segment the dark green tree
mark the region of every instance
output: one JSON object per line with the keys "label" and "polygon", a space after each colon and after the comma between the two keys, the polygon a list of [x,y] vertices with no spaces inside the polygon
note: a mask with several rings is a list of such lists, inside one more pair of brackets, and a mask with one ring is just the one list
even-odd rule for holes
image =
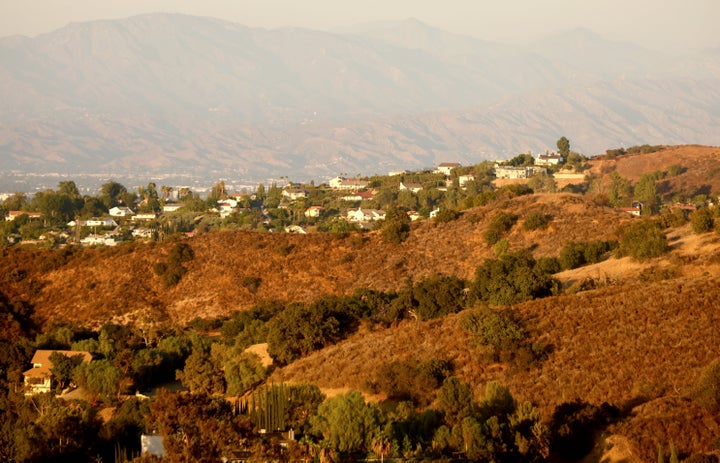
{"label": "dark green tree", "polygon": [[649,220],[639,220],[631,223],[621,228],[618,251],[618,256],[629,256],[636,260],[643,260],[661,256],[669,250],[669,246],[665,235],[657,222]]}
{"label": "dark green tree", "polygon": [[570,141],[564,136],[563,136],[558,139],[556,144],[558,151],[558,153],[566,159],[567,159],[569,154],[570,154]]}
{"label": "dark green tree", "polygon": [[386,216],[381,225],[381,232],[384,238],[390,243],[398,245],[408,238],[410,231],[410,220],[406,213],[401,210],[394,207],[391,207],[386,210]]}
{"label": "dark green tree", "polygon": [[366,403],[361,393],[355,391],[351,391],[346,394],[336,396],[327,400],[319,406],[317,415],[312,420],[313,428],[324,437],[325,442],[332,448],[342,453],[352,453],[370,450],[374,437],[379,434],[383,419],[379,408],[374,403]]}

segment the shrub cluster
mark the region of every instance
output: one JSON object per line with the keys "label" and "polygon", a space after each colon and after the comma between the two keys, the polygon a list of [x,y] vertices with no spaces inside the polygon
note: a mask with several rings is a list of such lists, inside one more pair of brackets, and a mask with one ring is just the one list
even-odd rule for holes
{"label": "shrub cluster", "polygon": [[528,300],[548,296],[559,291],[560,283],[552,277],[547,268],[539,266],[529,251],[525,250],[512,253],[507,253],[495,259],[485,259],[482,265],[478,267],[472,289],[475,296],[479,299],[493,305],[506,305],[518,303]]}
{"label": "shrub cluster", "polygon": [[568,241],[561,251],[559,259],[560,264],[564,270],[577,268],[586,265],[593,264],[603,261],[608,252],[617,247],[617,242],[611,241],[594,240],[587,242]]}
{"label": "shrub cluster", "polygon": [[669,250],[667,238],[661,229],[659,223],[651,220],[643,220],[633,222],[621,228],[619,245],[617,251],[617,257],[629,256],[636,260],[643,260],[661,256]]}
{"label": "shrub cluster", "polygon": [[191,261],[194,257],[194,252],[188,243],[175,243],[171,249],[166,262],[158,262],[153,267],[154,272],[161,277],[165,285],[169,287],[178,284],[188,269],[181,264]]}
{"label": "shrub cluster", "polygon": [[518,216],[514,214],[503,211],[500,211],[492,220],[483,234],[484,239],[489,246],[495,245],[512,227],[518,221]]}

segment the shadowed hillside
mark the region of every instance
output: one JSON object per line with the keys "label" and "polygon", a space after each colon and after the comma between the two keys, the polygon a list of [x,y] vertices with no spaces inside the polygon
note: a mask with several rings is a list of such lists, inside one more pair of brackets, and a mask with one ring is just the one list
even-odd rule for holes
{"label": "shadowed hillside", "polygon": [[[285,303],[297,301],[308,302],[329,294],[349,294],[359,287],[387,291],[398,290],[411,281],[416,281],[438,274],[470,279],[483,259],[494,255],[482,236],[488,224],[500,209],[519,215],[519,222],[507,235],[512,249],[532,248],[537,256],[556,256],[566,240],[606,239],[628,217],[610,208],[596,206],[575,195],[554,195],[535,195],[496,201],[486,206],[467,210],[459,220],[442,224],[426,221],[415,225],[409,239],[397,246],[388,243],[376,232],[346,235],[321,234],[295,235],[231,231],[199,235],[186,241],[193,249],[196,258],[186,264],[188,272],[176,286],[167,288],[153,270],[153,265],[165,259],[173,243],[143,244],[62,252],[22,249],[3,250],[3,265],[12,270],[5,273],[3,282],[8,291],[33,304],[42,319],[68,319],[84,322],[98,323],[149,308],[165,311],[175,320],[187,320],[197,316],[212,317],[246,309],[263,300],[275,300]],[[526,232],[521,228],[522,218],[533,211],[553,216],[548,229]],[[258,287],[249,288],[242,284],[246,277],[261,279]]]}

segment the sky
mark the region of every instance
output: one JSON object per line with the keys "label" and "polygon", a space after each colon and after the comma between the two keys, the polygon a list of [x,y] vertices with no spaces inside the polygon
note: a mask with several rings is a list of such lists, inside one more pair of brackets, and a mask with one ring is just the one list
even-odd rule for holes
{"label": "sky", "polygon": [[25,0],[0,0],[0,37],[18,34],[32,36],[53,31],[71,22],[121,18],[153,12],[166,12],[215,17],[253,27],[275,28],[292,26],[324,30],[331,30],[366,22],[414,18],[438,28],[487,40],[506,42],[525,41],[553,33],[581,27],[590,29],[609,39],[633,42],[653,49],[695,49],[720,47],[720,37],[716,32],[716,24],[720,14],[720,1],[716,0]]}

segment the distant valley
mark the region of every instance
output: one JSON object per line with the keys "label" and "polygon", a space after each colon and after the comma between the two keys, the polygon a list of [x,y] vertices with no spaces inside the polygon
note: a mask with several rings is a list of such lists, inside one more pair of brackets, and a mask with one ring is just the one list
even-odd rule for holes
{"label": "distant valley", "polygon": [[12,37],[0,38],[0,171],[105,174],[109,177],[178,175],[258,181],[286,176],[302,181],[327,178],[341,173],[371,175],[401,168],[421,169],[445,160],[470,163],[551,149],[560,135],[569,137],[577,151],[592,155],[609,148],[646,143],[720,145],[720,50],[708,50],[692,56],[671,55],[605,39],[585,30],[576,30],[520,48],[447,33],[412,20],[363,26],[340,34],[300,29],[255,29],[214,19],[157,13],[120,20],[79,23],[34,38]]}

